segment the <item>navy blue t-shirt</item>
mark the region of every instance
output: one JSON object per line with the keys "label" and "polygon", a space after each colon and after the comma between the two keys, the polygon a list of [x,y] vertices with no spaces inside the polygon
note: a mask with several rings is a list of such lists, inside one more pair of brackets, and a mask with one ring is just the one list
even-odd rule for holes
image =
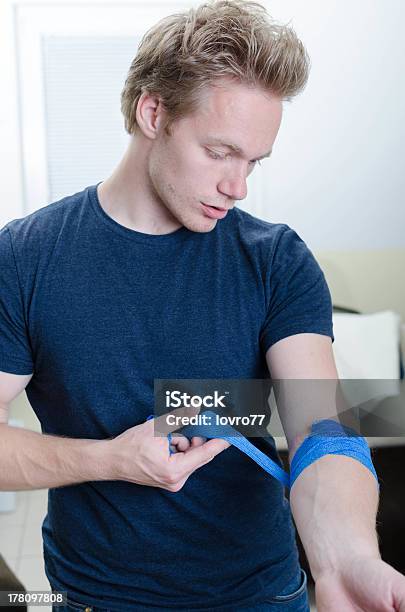
{"label": "navy blue t-shirt", "polygon": [[[25,391],[45,433],[76,438],[106,439],[145,421],[153,411],[154,378],[243,379],[270,377],[265,358],[266,350],[279,339],[305,331],[333,337],[331,297],[322,270],[301,238],[286,224],[268,223],[235,207],[210,233],[195,233],[183,227],[167,235],[149,235],[126,228],[110,218],[100,206],[95,185],[6,225],[0,232],[0,370],[17,374],[34,374]],[[292,518],[282,485],[233,446],[192,474],[179,493],[120,481],[96,481],[49,489],[48,513],[42,526],[46,572],[52,587],[68,593],[72,599],[122,612],[153,609],[234,610],[263,600],[278,593],[298,572],[298,557]],[[272,437],[264,443],[268,454],[281,465]]]}

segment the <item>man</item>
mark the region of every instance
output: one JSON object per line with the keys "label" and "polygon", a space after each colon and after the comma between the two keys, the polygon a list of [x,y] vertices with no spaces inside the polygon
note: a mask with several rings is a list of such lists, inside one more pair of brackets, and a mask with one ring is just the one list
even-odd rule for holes
{"label": "man", "polygon": [[[2,409],[1,489],[49,488],[48,513],[43,525],[45,568],[53,590],[68,591],[68,610],[295,610],[309,610],[304,575],[300,570],[290,510],[281,485],[224,440],[172,437],[177,453],[169,455],[167,439],[153,436],[153,380],[161,378],[264,378],[270,373],[276,379],[337,379],[332,350],[331,299],[323,274],[305,243],[287,225],[262,222],[234,206],[247,195],[246,179],[260,159],[269,156],[279,130],[283,102],[301,90],[307,79],[308,57],[293,31],[269,21],[263,8],[253,3],[221,1],[165,18],[147,33],[132,64],[122,96],[122,109],[131,138],[126,155],[107,180],[7,225],[0,234],[1,303],[0,394]],[[364,466],[349,457],[328,455],[308,466],[291,490],[291,508],[315,578],[318,611],[405,610],[405,578],[380,559],[375,529],[378,494],[374,478]],[[7,406],[24,388],[42,426],[42,434],[7,427]],[[290,419],[284,419],[291,460],[306,434]],[[267,452],[279,461],[271,444]]]}

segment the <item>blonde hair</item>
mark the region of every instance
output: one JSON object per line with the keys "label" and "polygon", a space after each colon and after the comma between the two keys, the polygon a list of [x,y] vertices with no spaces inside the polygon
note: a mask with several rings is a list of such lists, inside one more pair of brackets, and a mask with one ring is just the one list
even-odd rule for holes
{"label": "blonde hair", "polygon": [[166,132],[175,120],[196,111],[200,105],[205,88],[214,84],[219,78],[228,77],[250,86],[259,87],[288,101],[305,87],[308,78],[310,62],[306,50],[292,28],[276,23],[271,19],[263,6],[253,1],[233,0],[215,0],[182,12],[167,16],[152,27],[143,37],[129,71],[121,97],[121,109],[125,119],[125,128],[130,135],[136,131],[136,110],[139,99],[144,91],[159,97],[168,115]]}

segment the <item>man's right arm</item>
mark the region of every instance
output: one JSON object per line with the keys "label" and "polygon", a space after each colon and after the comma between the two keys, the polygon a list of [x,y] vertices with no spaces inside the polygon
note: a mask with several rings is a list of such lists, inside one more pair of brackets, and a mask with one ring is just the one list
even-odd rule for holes
{"label": "man's right arm", "polygon": [[92,480],[102,480],[108,478],[107,463],[102,447],[104,441],[85,439],[73,439],[48,435],[8,425],[9,404],[25,389],[33,375],[18,375],[4,372],[0,372],[0,490],[11,491],[57,487]]}
{"label": "man's right arm", "polygon": [[174,435],[171,442],[180,451],[170,456],[167,438],[154,435],[154,426],[153,419],[132,427],[114,438],[105,440],[75,439],[39,433],[8,425],[8,407],[12,400],[22,392],[31,379],[32,375],[24,376],[0,372],[0,490],[11,491],[46,488],[52,488],[96,480],[122,480],[136,484],[161,488],[174,492],[179,491],[192,473],[210,461],[218,454],[229,447],[229,443],[221,439],[213,439],[205,442],[200,438],[194,438],[191,443],[185,438]]}

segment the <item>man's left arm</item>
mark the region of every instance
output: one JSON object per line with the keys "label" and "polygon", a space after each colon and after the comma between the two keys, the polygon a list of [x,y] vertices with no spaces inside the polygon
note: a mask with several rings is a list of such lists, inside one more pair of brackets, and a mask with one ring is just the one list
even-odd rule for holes
{"label": "man's left arm", "polygon": [[[376,518],[378,506],[378,487],[374,476],[365,466],[354,458],[342,455],[324,455],[309,465],[301,472],[291,488],[290,497],[291,509],[297,529],[304,547],[316,585],[316,596],[318,612],[347,612],[357,610],[372,612],[396,611],[405,612],[405,577],[382,560],[379,551],[376,529]],[[328,395],[327,389],[333,389],[334,381],[339,382],[333,355],[331,338],[320,334],[310,333],[301,333],[282,339],[271,346],[266,355],[268,367],[273,380],[295,381],[291,384],[285,383],[286,392],[281,403],[277,400],[278,409],[288,443],[290,464],[297,449],[308,434],[313,421],[333,417],[334,407],[332,401],[333,393]],[[324,396],[326,400],[322,406],[318,399]],[[299,380],[308,382],[300,385]]]}

